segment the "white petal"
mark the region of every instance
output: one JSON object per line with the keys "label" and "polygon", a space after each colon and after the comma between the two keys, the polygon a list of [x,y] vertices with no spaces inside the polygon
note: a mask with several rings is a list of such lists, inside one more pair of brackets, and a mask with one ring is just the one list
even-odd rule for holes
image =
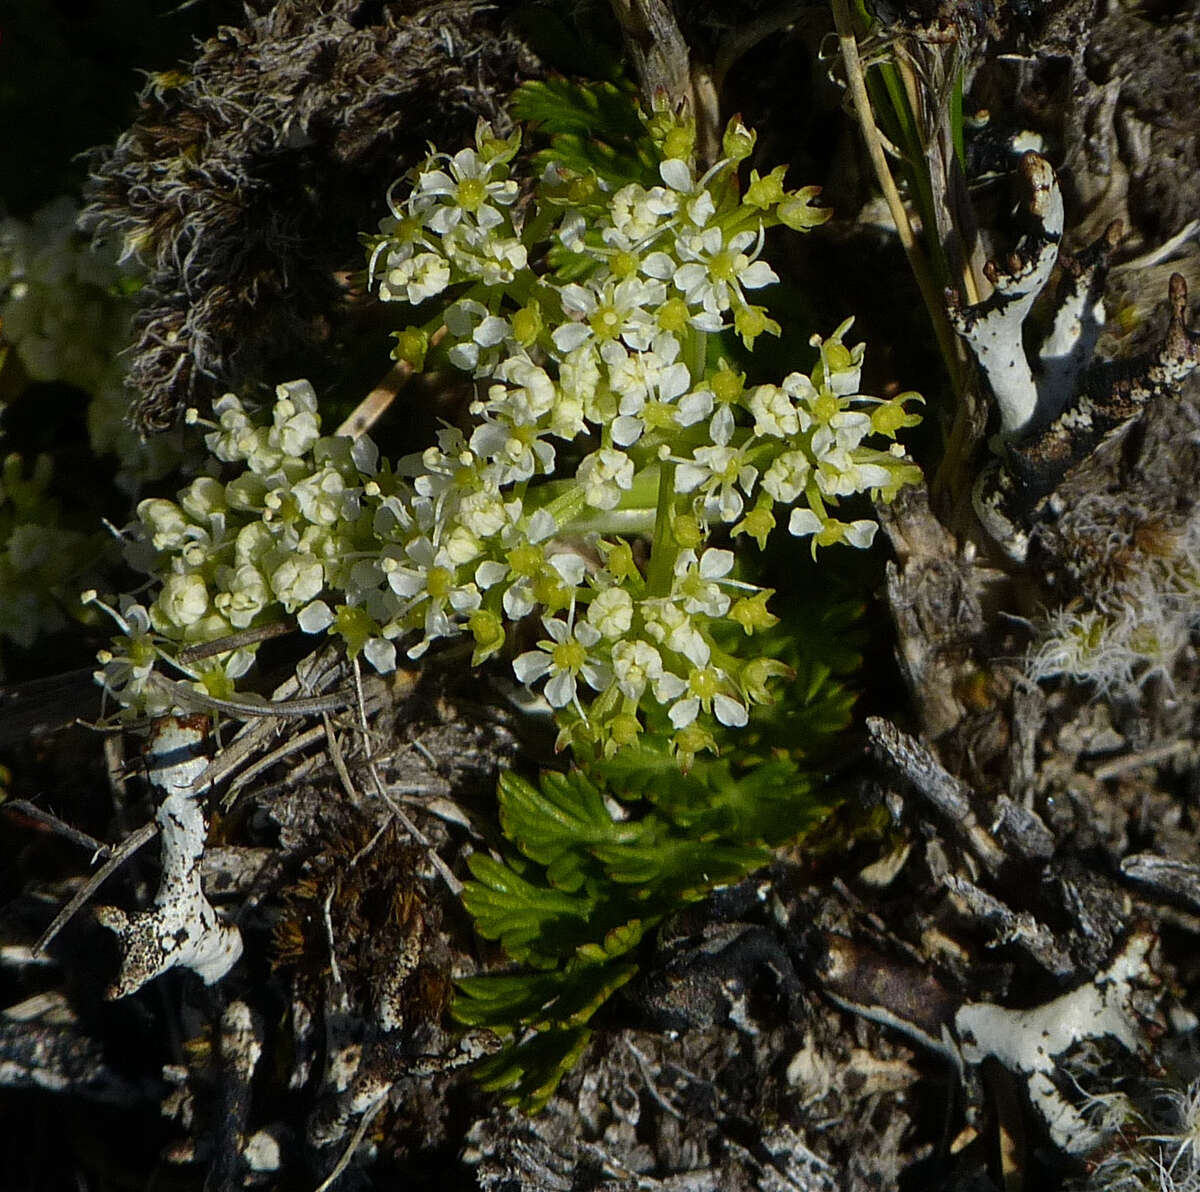
{"label": "white petal", "polygon": [[548,702],[554,707],[559,708],[564,706],[574,698],[576,689],[576,681],[574,675],[566,672],[560,672],[552,677],[545,686],[545,696]]}
{"label": "white petal", "polygon": [[488,316],[483,320],[475,331],[474,338],[477,343],[484,347],[491,347],[502,342],[508,333],[509,327],[508,321],[497,316]]}
{"label": "white petal", "polygon": [[502,599],[502,605],[507,616],[512,620],[516,621],[528,616],[536,604],[525,586],[513,585],[506,590]]}
{"label": "white petal", "polygon": [[670,280],[676,267],[676,263],[673,258],[663,251],[654,251],[643,258],[640,267],[644,273],[659,280],[664,281]]}
{"label": "white petal", "polygon": [[302,631],[309,634],[320,632],[334,622],[334,616],[328,605],[323,601],[315,601],[303,607],[297,615],[297,621]]}
{"label": "white petal", "polygon": [[745,289],[755,289],[779,282],[779,277],[767,263],[761,260],[755,262],[738,274],[738,280]]}
{"label": "white petal", "polygon": [[661,162],[659,168],[660,178],[671,188],[678,191],[691,191],[693,183],[692,172],[686,162],[677,158],[671,158]]}
{"label": "white petal", "polygon": [[587,324],[574,322],[558,326],[552,333],[552,339],[556,348],[561,352],[566,353],[570,352],[585,342],[591,336],[591,329]]}
{"label": "white petal", "polygon": [[703,227],[716,211],[715,204],[710,191],[706,189],[686,204],[686,212],[689,219],[698,226]]}
{"label": "white petal", "polygon": [[868,520],[859,520],[850,523],[846,532],[846,541],[856,548],[865,549],[871,545],[879,526],[875,522]]}
{"label": "white petal", "polygon": [[548,561],[550,566],[555,570],[565,583],[571,586],[580,586],[583,582],[586,571],[586,561],[576,553],[563,553],[552,556]]}
{"label": "white petal", "polygon": [[608,687],[612,680],[611,670],[603,663],[589,661],[585,663],[581,670],[582,677],[593,690],[599,691]]}
{"label": "white petal", "polygon": [[801,536],[819,531],[822,527],[822,522],[810,508],[797,508],[792,510],[789,521],[789,533],[795,536]]}
{"label": "white petal", "polygon": [[612,434],[613,440],[618,446],[625,447],[630,446],[640,438],[644,429],[644,425],[641,419],[636,417],[623,415],[614,420],[612,424]]}
{"label": "white petal", "polygon": [[520,655],[513,660],[513,669],[518,681],[527,686],[531,685],[548,672],[551,667],[551,660],[549,655],[541,651],[530,651]]}
{"label": "white petal", "polygon": [[597,644],[602,636],[599,630],[592,623],[585,621],[580,621],[575,628],[575,638],[582,645],[589,648]]}
{"label": "white petal", "polygon": [[686,700],[682,700],[674,704],[670,710],[669,717],[674,727],[678,730],[689,725],[695,720],[700,708],[700,702],[698,698],[692,697]]}
{"label": "white petal", "polygon": [[394,644],[381,638],[370,638],[363,648],[363,655],[375,670],[380,673],[390,673],[396,669],[396,650]]}
{"label": "white petal", "polygon": [[543,617],[543,626],[550,638],[557,644],[563,644],[570,636],[570,630],[566,622],[558,618],[551,618]]}
{"label": "white petal", "polygon": [[537,543],[543,541],[555,533],[557,527],[553,515],[543,508],[533,513],[529,520],[527,534],[530,543]]}
{"label": "white petal", "polygon": [[569,283],[559,289],[559,297],[565,313],[569,315],[590,315],[596,309],[596,300],[593,294],[577,283]]}
{"label": "white petal", "polygon": [[713,407],[714,401],[712,393],[707,390],[700,390],[687,395],[678,403],[676,417],[676,421],[683,426],[690,426],[708,416]]}
{"label": "white petal", "polygon": [[684,493],[692,492],[711,475],[709,469],[690,463],[678,464],[675,480],[675,487],[677,492]]}
{"label": "white petal", "polygon": [[687,690],[687,683],[680,677],[672,673],[664,673],[661,677],[655,680],[653,684],[654,695],[658,702],[664,704],[675,700]]}
{"label": "white petal", "polygon": [[491,587],[505,578],[509,570],[508,565],[497,561],[491,561],[485,560],[478,565],[475,574],[475,581],[481,588],[486,589]]}
{"label": "white petal", "polygon": [[714,443],[720,446],[727,446],[732,436],[735,424],[732,411],[728,405],[722,405],[714,414],[710,427],[710,434]]}
{"label": "white petal", "polygon": [[659,394],[662,401],[670,401],[686,392],[691,382],[690,372],[686,365],[681,362],[670,366],[663,371],[658,383]]}
{"label": "white petal", "polygon": [[696,329],[708,332],[720,332],[726,325],[718,312],[705,310],[692,316],[689,321]]}
{"label": "white petal", "polygon": [[748,714],[746,709],[742,704],[723,694],[717,694],[714,698],[713,704],[715,714],[719,722],[729,727],[744,727],[748,721]]}
{"label": "white petal", "polygon": [[726,576],[732,569],[734,558],[733,551],[711,548],[704,552],[700,560],[699,569],[700,575],[706,579],[713,579]]}

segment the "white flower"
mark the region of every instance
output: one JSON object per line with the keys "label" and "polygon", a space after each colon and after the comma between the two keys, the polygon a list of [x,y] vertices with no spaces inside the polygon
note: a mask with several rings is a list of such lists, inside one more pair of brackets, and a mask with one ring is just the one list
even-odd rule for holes
{"label": "white flower", "polygon": [[848,496],[874,488],[886,487],[891,481],[892,475],[888,468],[870,458],[871,453],[841,446],[835,443],[825,443],[823,450],[817,451],[817,485],[823,495],[830,497]]}
{"label": "white flower", "polygon": [[465,528],[480,539],[487,539],[497,536],[507,527],[516,523],[521,513],[521,502],[517,500],[505,503],[498,487],[490,486],[463,495],[458,511],[458,519]]}
{"label": "white flower", "polygon": [[450,283],[451,272],[449,262],[441,255],[429,252],[421,252],[389,269],[379,287],[379,296],[382,301],[405,301],[412,305],[416,305],[442,292]]}
{"label": "white flower", "polygon": [[865,345],[860,343],[852,349],[846,349],[841,340],[854,321],[852,317],[845,320],[829,338],[823,340],[815,335],[810,342],[819,347],[824,384],[834,395],[840,397],[856,394],[860,384],[862,362],[865,354]]}
{"label": "white flower", "polygon": [[863,518],[850,523],[839,523],[832,520],[824,521],[807,507],[792,509],[789,522],[789,532],[795,536],[800,537],[836,529],[837,537],[833,541],[844,541],[859,549],[866,549],[871,545],[878,528],[877,523]]}
{"label": "white flower", "polygon": [[587,346],[571,353],[561,361],[559,369],[559,392],[551,415],[550,430],[557,437],[571,440],[587,430],[586,419],[595,395],[600,386],[600,369],[596,354]]}
{"label": "white flower", "polygon": [[358,513],[358,493],[353,490],[347,490],[344,479],[338,471],[328,465],[292,485],[291,492],[304,518],[315,525],[332,526],[343,519],[352,520]]}
{"label": "white flower", "polygon": [[633,614],[633,601],[630,593],[620,587],[611,587],[598,592],[589,605],[586,618],[605,638],[614,639],[623,637],[631,629]]}
{"label": "white flower", "polygon": [[789,451],[781,454],[774,459],[762,477],[762,488],[775,500],[784,504],[793,504],[804,492],[811,470],[811,465],[806,455],[800,451]]}
{"label": "white flower", "polygon": [[504,384],[496,384],[489,387],[486,409],[517,426],[533,426],[554,409],[557,395],[555,384],[544,369],[534,364],[526,356],[508,357],[496,368],[495,377],[511,386],[506,388]]}
{"label": "white flower", "polygon": [[725,579],[733,568],[734,558],[732,551],[708,548],[697,558],[695,551],[689,549],[681,551],[675,565],[673,595],[681,601],[684,611],[690,614],[701,613],[711,617],[722,617],[729,609],[731,598],[721,590],[718,581]]}
{"label": "white flower", "polygon": [[715,667],[706,666],[694,670],[689,678],[687,686],[688,698],[681,699],[670,708],[669,717],[673,725],[677,730],[688,726],[695,720],[700,710],[712,711],[721,724],[731,727],[743,727],[749,721],[746,706],[729,694],[732,686],[725,672]]}
{"label": "white flower", "polygon": [[614,509],[619,503],[622,491],[628,491],[632,486],[634,475],[633,461],[622,451],[609,448],[603,448],[583,458],[577,471],[577,482],[584,487],[586,503],[593,508],[604,509]]}
{"label": "white flower", "polygon": [[306,455],[313,447],[319,437],[320,431],[317,397],[311,384],[306,380],[299,380],[276,386],[276,402],[272,413],[275,444],[283,454],[295,458]]}
{"label": "white flower", "polygon": [[[779,281],[778,277],[766,262],[756,259],[762,247],[762,235],[746,230],[734,234],[726,244],[721,228],[712,226],[690,235],[681,236],[677,242],[677,254],[683,262],[673,273],[672,282],[691,306],[701,306],[711,314],[718,314],[736,306],[746,305],[743,289],[756,289]],[[757,241],[752,256],[744,251]]]}
{"label": "white flower", "polygon": [[705,515],[718,517],[725,522],[732,522],[740,518],[744,505],[742,493],[750,495],[757,477],[757,469],[746,461],[742,449],[716,445],[695,448],[692,459],[679,463],[676,474],[676,491],[683,493],[698,491],[705,497]]}
{"label": "white flower", "polygon": [[498,469],[497,478],[499,484],[506,485],[528,480],[537,473],[548,474],[554,470],[556,452],[554,447],[540,438],[535,428],[527,425],[514,426],[507,423],[485,418],[471,435],[470,446],[477,455],[494,463]]}
{"label": "white flower", "polygon": [[[608,382],[611,389],[620,399],[621,414],[635,414],[658,391],[664,382],[664,375],[675,378],[681,369],[685,391],[690,378],[686,366],[678,362],[680,344],[676,336],[667,332],[659,332],[654,337],[649,350],[629,352],[620,341],[610,341],[602,345],[600,354],[608,368]],[[673,389],[678,385],[678,380],[667,380],[667,387]]]}
{"label": "white flower", "polygon": [[554,329],[552,339],[556,348],[565,355],[587,344],[600,344],[619,338],[635,350],[648,350],[654,337],[656,323],[650,312],[664,301],[666,292],[661,282],[630,278],[615,282],[609,277],[596,290],[573,282],[562,286],[559,292],[564,311],[571,320]]}
{"label": "white flower", "polygon": [[309,554],[292,554],[282,560],[268,577],[272,591],[288,613],[293,612],[316,598],[325,586],[324,570],[320,561]]}
{"label": "white flower", "polygon": [[826,422],[814,431],[811,449],[818,460],[828,453],[835,451],[849,451],[858,447],[871,430],[870,416],[862,411],[840,410],[830,416]]}
{"label": "white flower", "polygon": [[668,649],[682,655],[695,666],[700,667],[707,665],[711,653],[709,645],[694,624],[691,617],[670,600],[665,598],[656,598],[642,602],[641,608],[647,635]]}
{"label": "white flower", "polygon": [[509,207],[517,198],[517,183],[503,176],[492,177],[493,173],[503,174],[505,167],[501,160],[483,161],[473,147],[461,150],[448,160],[449,172],[441,170],[425,170],[419,174],[408,206],[414,214],[426,215],[432,209],[425,221],[428,228],[440,235],[449,232],[465,219],[469,219],[478,229],[487,230],[500,226],[504,218],[496,205]]}
{"label": "white flower", "polygon": [[405,551],[410,563],[402,564],[393,559],[384,561],[389,587],[397,594],[408,599],[406,610],[411,610],[424,605],[424,638],[408,651],[408,656],[415,659],[423,654],[434,639],[454,635],[459,631],[452,614],[466,615],[481,605],[481,595],[474,582],[462,583],[458,575],[458,565],[446,547],[436,547],[428,537],[419,536],[406,545]]}
{"label": "white flower", "polygon": [[642,352],[629,352],[618,342],[609,342],[602,346],[601,355],[609,367],[609,386],[619,397],[619,416],[612,422],[612,437],[617,446],[626,447],[638,441],[648,426],[644,413],[648,404],[668,405],[687,392],[691,382],[690,372],[686,365],[676,359],[680,350],[678,340],[672,335],[660,332],[655,338],[653,349]]}
{"label": "white flower", "polygon": [[[198,522],[208,520],[210,524],[223,525],[223,516],[226,511],[225,486],[216,478],[208,476],[200,476],[193,480],[189,486],[179,494],[179,505],[187,514]],[[163,501],[162,505],[171,506],[170,502]]]}
{"label": "white flower", "polygon": [[[806,374],[796,371],[785,376],[781,387],[788,396],[811,407],[816,401],[819,394],[810,377]],[[807,421],[801,424],[807,426]]]}
{"label": "white flower", "polygon": [[272,596],[266,580],[257,567],[246,564],[225,572],[221,577],[225,591],[218,593],[214,599],[214,607],[226,618],[235,629],[247,628],[257,614],[265,608]]}
{"label": "white flower", "polygon": [[574,625],[557,618],[543,618],[543,625],[550,638],[539,642],[539,649],[521,654],[513,662],[514,673],[520,682],[529,687],[547,674],[545,697],[553,707],[560,708],[577,699],[577,679],[581,678],[594,690],[601,690],[609,684],[610,676],[608,667],[588,654],[589,649],[600,640],[600,632],[587,621]]}
{"label": "white flower", "polygon": [[618,641],[612,648],[612,666],[614,678],[619,691],[628,699],[639,703],[648,684],[652,684],[656,699],[664,705],[679,697],[686,688],[686,683],[677,676],[665,671],[660,653],[655,647],[642,640]]}
{"label": "white flower", "polygon": [[473,372],[478,376],[488,375],[501,356],[500,350],[511,329],[507,319],[491,314],[480,302],[462,298],[448,307],[443,317],[448,331],[457,341],[447,354],[450,363],[464,371]]}
{"label": "white flower", "polygon": [[158,611],[170,625],[180,629],[184,629],[200,620],[209,610],[209,598],[206,584],[202,576],[196,573],[169,575],[154,605],[154,611]]}
{"label": "white flower", "polygon": [[465,232],[460,229],[456,236],[447,239],[444,246],[453,264],[469,278],[476,278],[488,287],[508,285],[527,264],[527,249],[516,237],[501,237],[492,232]]}
{"label": "white flower", "polygon": [[783,388],[773,385],[759,385],[750,394],[748,406],[755,419],[754,431],[756,435],[787,439],[791,439],[810,423],[806,413],[802,427],[800,414]]}
{"label": "white flower", "polygon": [[162,498],[152,498],[141,501],[137,507],[137,516],[142,525],[150,530],[150,540],[156,550],[164,551],[180,550],[185,542],[204,536],[204,531],[185,516],[183,510],[173,502]]}
{"label": "white flower", "polygon": [[605,243],[618,250],[633,251],[660,230],[678,208],[679,196],[664,187],[645,188],[633,182],[620,189],[613,195],[610,205],[611,226],[601,233]]}

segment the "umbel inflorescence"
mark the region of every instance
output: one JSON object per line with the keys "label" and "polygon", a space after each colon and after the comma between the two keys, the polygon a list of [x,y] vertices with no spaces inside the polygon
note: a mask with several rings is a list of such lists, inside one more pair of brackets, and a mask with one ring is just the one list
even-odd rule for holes
{"label": "umbel inflorescence", "polygon": [[[728,127],[721,161],[699,173],[689,123],[659,111],[646,119],[647,177],[622,183],[552,162],[527,185],[514,176],[520,135],[502,139],[481,123],[472,148],[431,156],[388,195],[390,214],[370,242],[368,275],[383,301],[407,303],[426,319],[396,334],[395,358],[419,369],[436,355],[473,377],[475,396],[462,425],[446,425],[424,453],[390,464],[367,438],[321,437],[315,393],[305,381],[282,385],[266,425],[231,394],[217,403],[208,445],[214,465],[173,500],[143,501],[131,550],[162,584],[152,604],[119,609],[126,631],[105,664],[104,681],[127,704],[163,705],[172,699],[149,676],[179,649],[293,614],[305,633],[332,632],[381,672],[395,668],[398,649],[417,659],[437,640],[470,634],[475,664],[513,648],[512,626],[536,617],[541,639],[511,660],[516,677],[558,709],[562,743],[615,752],[657,718],[684,760],[713,745],[715,723],[740,727],[783,667],[772,659],[734,654],[729,643],[775,624],[764,591],[740,579],[730,544],[765,541],[778,519],[812,546],[871,543],[874,522],[836,518],[839,500],[862,492],[886,499],[919,474],[900,448],[866,445],[915,422],[909,393],[885,401],[859,394],[863,347],[844,344],[849,319],[822,341],[811,372],[792,372],[777,383],[746,383],[721,338],[732,331],[751,352],[758,336],[780,330],[753,296],[778,278],[762,255],[766,231],[779,223],[803,231],[827,219],[813,188],[787,191],[782,168],[738,182],[755,137],[736,120]],[[207,660],[189,676],[211,694],[224,694],[251,663],[252,645]]]}

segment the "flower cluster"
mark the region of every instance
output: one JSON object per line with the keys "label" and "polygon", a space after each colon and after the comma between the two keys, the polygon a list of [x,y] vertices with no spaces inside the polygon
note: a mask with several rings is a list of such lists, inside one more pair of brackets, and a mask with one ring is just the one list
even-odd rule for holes
{"label": "flower cluster", "polygon": [[90,394],[87,421],[92,450],[98,455],[112,454],[119,462],[116,484],[126,492],[135,493],[145,481],[163,476],[177,462],[178,448],[167,436],[144,443],[126,422],[125,368],[118,355],[129,343],[131,307],[123,292],[131,282],[108,247],[92,244],[75,229],[79,211],[75,200],[61,196],[37,211],[28,223],[11,217],[0,222],[0,342],[14,353],[29,380],[39,382],[62,381]]}
{"label": "flower cluster", "polygon": [[[511,169],[519,138],[499,139],[481,124],[474,145],[450,157],[435,153],[389,199],[391,214],[371,243],[369,272],[384,300],[437,308],[428,323],[398,332],[395,356],[418,368],[434,348],[474,379],[475,396],[462,426],[446,426],[423,454],[382,468],[370,440],[320,438],[312,389],[300,382],[281,387],[271,427],[256,426],[235,397],[222,399],[208,444],[217,459],[247,469],[228,484],[202,477],[175,502],[145,501],[138,512],[164,586],[145,618],[151,629],[176,641],[206,640],[290,612],[308,633],[331,629],[382,671],[395,666],[397,641],[416,659],[436,640],[469,632],[476,664],[508,647],[513,624],[536,616],[541,634],[512,660],[515,674],[559,711],[565,740],[613,752],[643,731],[647,707],[662,714],[682,758],[714,746],[713,723],[741,726],[784,666],[765,658],[740,659],[719,646],[721,622],[751,634],[773,624],[766,592],[739,579],[732,551],[709,541],[715,532],[764,542],[783,509],[790,533],[819,544],[869,545],[875,523],[834,517],[839,500],[863,492],[887,499],[918,474],[900,449],[866,445],[915,422],[907,393],[886,401],[859,394],[863,348],[844,345],[849,320],[825,340],[815,336],[816,364],[777,383],[749,383],[721,347],[720,333],[733,330],[748,348],[775,325],[749,295],[778,279],[761,255],[769,226],[811,227],[828,216],[810,204],[816,190],[785,191],[780,169],[739,189],[737,167],[753,148],[753,136],[735,121],[725,136],[725,159],[698,176],[687,125],[658,113],[648,124],[661,150],[656,182],[609,188],[597,179],[550,167],[524,202]],[[240,656],[223,660],[223,681],[236,677]]]}
{"label": "flower cluster", "polygon": [[50,457],[40,455],[28,473],[19,454],[7,455],[0,470],[0,639],[7,639],[22,648],[29,648],[40,634],[62,628],[66,623],[65,609],[74,602],[83,562],[96,553],[84,534],[62,527],[59,510],[47,491],[51,476]]}

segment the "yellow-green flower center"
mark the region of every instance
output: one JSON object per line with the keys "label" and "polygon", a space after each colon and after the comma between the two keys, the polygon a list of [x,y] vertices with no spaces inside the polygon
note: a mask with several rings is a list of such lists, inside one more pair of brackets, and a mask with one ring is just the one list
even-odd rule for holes
{"label": "yellow-green flower center", "polygon": [[638,259],[636,255],[627,251],[619,251],[609,260],[610,270],[615,279],[623,279],[635,275],[638,267]]}
{"label": "yellow-green flower center", "polygon": [[663,330],[676,334],[681,332],[688,326],[688,310],[686,302],[682,298],[674,297],[664,302],[657,310],[657,320]]}
{"label": "yellow-green flower center", "polygon": [[827,367],[832,371],[844,371],[852,368],[853,360],[851,352],[843,344],[835,342],[827,342],[823,349]]}
{"label": "yellow-green flower center", "polygon": [[692,695],[704,701],[709,701],[718,693],[720,686],[719,676],[713,668],[707,667],[692,671],[689,681],[689,689]]}
{"label": "yellow-green flower center", "polygon": [[483,205],[487,196],[486,184],[481,179],[475,178],[463,179],[458,185],[456,198],[459,206],[465,210],[474,213]]}
{"label": "yellow-green flower center", "polygon": [[543,562],[543,552],[541,548],[535,545],[525,544],[516,547],[507,554],[508,561],[514,575],[528,577],[534,576],[540,572]]}
{"label": "yellow-green flower center", "polygon": [[744,377],[728,368],[721,368],[713,376],[710,381],[710,387],[715,397],[719,402],[729,403],[734,401],[741,395]]}
{"label": "yellow-green flower center", "polygon": [[556,645],[551,653],[553,664],[557,670],[575,674],[582,668],[586,660],[586,650],[579,642],[572,639]]}
{"label": "yellow-green flower center", "polygon": [[431,598],[440,599],[447,597],[452,589],[453,585],[453,573],[450,569],[443,566],[434,566],[428,570],[426,578],[426,588]]}
{"label": "yellow-green flower center", "polygon": [[589,319],[589,324],[598,339],[605,341],[615,339],[620,332],[622,323],[620,312],[610,304],[605,304],[598,307]]}
{"label": "yellow-green flower center", "polygon": [[840,407],[836,397],[828,392],[822,392],[812,405],[813,415],[819,422],[828,423],[839,411]]}
{"label": "yellow-green flower center", "polygon": [[512,317],[513,334],[517,341],[523,345],[527,346],[533,343],[542,329],[542,323],[539,304],[535,301],[517,311]]}
{"label": "yellow-green flower center", "polygon": [[716,280],[724,282],[732,281],[736,275],[739,259],[744,260],[743,254],[733,252],[724,248],[712,257],[709,264],[709,275]]}

